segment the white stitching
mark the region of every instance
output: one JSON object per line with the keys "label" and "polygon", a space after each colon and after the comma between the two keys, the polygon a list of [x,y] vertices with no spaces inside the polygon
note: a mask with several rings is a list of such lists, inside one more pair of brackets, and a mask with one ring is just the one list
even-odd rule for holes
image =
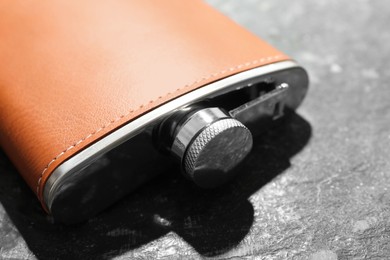
{"label": "white stitching", "polygon": [[[118,121],[124,117],[134,112],[136,110],[131,110],[126,113],[116,118],[105,125],[96,130],[85,137],[76,142],[72,145],[63,151],[51,160],[46,166],[43,170],[38,180],[37,187],[36,191],[39,198],[41,200],[39,192],[40,184],[43,177],[45,173],[48,169],[52,163],[53,163],[67,152],[99,132],[106,128],[110,125]],[[228,69],[223,70],[219,72],[211,74],[207,77],[203,77],[197,80],[190,84],[184,85],[183,87],[179,88],[174,92],[176,92],[194,85],[201,82],[225,73],[228,71],[230,72],[245,67],[249,66],[253,64],[262,63],[266,61],[269,61],[277,59],[281,57],[281,55],[272,56],[263,58],[235,66]],[[161,96],[156,99],[148,102],[149,103],[153,103],[164,97]],[[140,106],[137,110],[143,108],[146,104]],[[172,94],[168,92],[165,97]]]}

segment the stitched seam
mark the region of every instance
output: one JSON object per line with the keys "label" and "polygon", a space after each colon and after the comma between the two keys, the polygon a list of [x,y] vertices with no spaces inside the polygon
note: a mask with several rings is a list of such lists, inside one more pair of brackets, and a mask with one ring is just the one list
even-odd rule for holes
{"label": "stitched seam", "polygon": [[[130,114],[143,108],[146,104],[140,106],[137,110],[130,110],[126,113],[112,120],[98,129],[73,144],[53,158],[45,167],[41,173],[37,183],[36,191],[39,198],[41,200],[39,193],[40,188],[40,184],[45,173],[52,164],[70,150],[71,150],[80,144],[93,136],[106,128],[112,124],[116,122]],[[274,60],[279,58],[283,55],[277,55],[275,56],[271,56],[255,60],[238,65],[209,75],[210,76],[203,77],[195,81],[190,84],[185,85],[177,89],[172,93],[168,92],[164,97],[168,96],[179,91],[192,86],[199,83],[227,72],[232,72],[236,70],[256,64],[262,63],[268,61]],[[149,104],[154,103],[159,100],[163,98],[163,96],[159,96],[157,99],[149,101]]]}

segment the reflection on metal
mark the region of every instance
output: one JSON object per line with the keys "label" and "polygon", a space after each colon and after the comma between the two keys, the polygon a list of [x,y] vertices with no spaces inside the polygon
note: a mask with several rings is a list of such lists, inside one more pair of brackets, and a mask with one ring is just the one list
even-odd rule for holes
{"label": "reflection on metal", "polygon": [[190,144],[199,134],[201,130],[208,127],[215,122],[221,119],[231,117],[218,108],[214,107],[212,108],[205,108],[201,109],[194,113],[190,115],[180,127],[177,133],[173,138],[173,143],[171,149],[172,154],[182,161],[185,153]]}
{"label": "reflection on metal", "polygon": [[154,214],[153,218],[153,222],[158,225],[164,227],[170,227],[172,224],[172,222],[162,217],[157,214]]}

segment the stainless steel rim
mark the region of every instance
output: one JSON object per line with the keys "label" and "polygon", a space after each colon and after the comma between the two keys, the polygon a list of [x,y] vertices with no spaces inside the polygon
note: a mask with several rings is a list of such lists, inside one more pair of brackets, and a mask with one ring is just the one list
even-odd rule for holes
{"label": "stainless steel rim", "polygon": [[124,125],[120,128],[70,158],[57,167],[49,177],[45,185],[43,195],[44,202],[50,212],[52,203],[58,189],[71,175],[76,174],[102,155],[141,132],[148,126],[156,122],[161,118],[169,115],[176,110],[203,98],[213,96],[213,94],[228,92],[236,88],[234,85],[248,79],[257,77],[274,72],[296,67],[300,67],[296,62],[290,60],[266,65],[236,74],[204,86],[158,107],[142,116]]}

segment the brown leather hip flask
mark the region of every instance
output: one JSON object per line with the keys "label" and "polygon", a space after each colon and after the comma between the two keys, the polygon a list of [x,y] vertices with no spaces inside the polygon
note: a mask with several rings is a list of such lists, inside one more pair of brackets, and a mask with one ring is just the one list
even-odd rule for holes
{"label": "brown leather hip flask", "polygon": [[280,118],[300,105],[308,89],[308,78],[304,69],[293,60],[201,1],[196,0],[188,1],[172,0],[161,2],[146,0],[127,1],[121,0],[99,2],[88,0],[80,2],[57,1],[26,3],[22,1],[7,2],[0,10],[0,116],[0,144],[39,199],[47,212],[60,222],[73,223],[89,218],[172,165],[200,187],[212,188],[229,180],[252,147],[252,132],[269,128]]}

